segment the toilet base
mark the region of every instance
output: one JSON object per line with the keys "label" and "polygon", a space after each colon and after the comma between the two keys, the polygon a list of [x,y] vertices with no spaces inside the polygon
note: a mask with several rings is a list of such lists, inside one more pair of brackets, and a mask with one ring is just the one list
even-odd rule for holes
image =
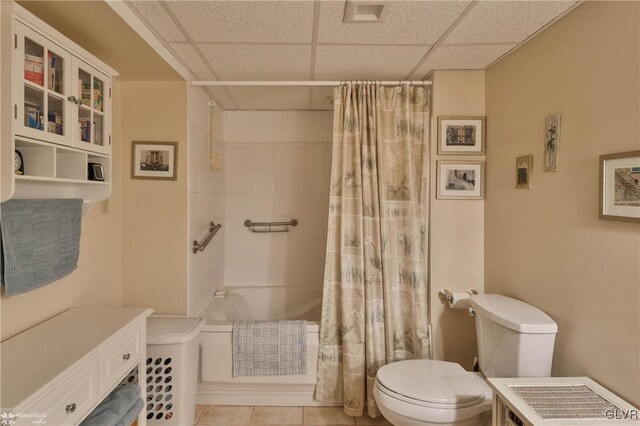
{"label": "toilet base", "polygon": [[379,406],[380,411],[387,420],[395,426],[490,426],[492,418],[491,412],[485,412],[475,417],[458,422],[450,423],[436,423],[419,421],[405,416],[401,414],[389,411]]}

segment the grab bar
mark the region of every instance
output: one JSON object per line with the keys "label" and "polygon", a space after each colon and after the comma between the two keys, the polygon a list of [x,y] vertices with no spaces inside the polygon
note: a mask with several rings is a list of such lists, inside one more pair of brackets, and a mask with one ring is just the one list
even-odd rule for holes
{"label": "grab bar", "polygon": [[210,222],[209,227],[209,232],[202,242],[203,243],[198,243],[198,241],[194,239],[192,246],[192,252],[195,254],[200,251],[200,252],[204,251],[212,239],[222,227],[222,224],[215,224],[214,222]]}
{"label": "grab bar", "polygon": [[[245,220],[244,225],[245,227],[249,228],[250,232],[260,233],[277,232],[289,232],[289,226],[298,226],[298,220],[294,218],[287,222],[254,222],[249,219]],[[284,229],[277,229],[273,230],[272,227],[282,228]],[[258,229],[261,228],[266,228],[268,229]]]}

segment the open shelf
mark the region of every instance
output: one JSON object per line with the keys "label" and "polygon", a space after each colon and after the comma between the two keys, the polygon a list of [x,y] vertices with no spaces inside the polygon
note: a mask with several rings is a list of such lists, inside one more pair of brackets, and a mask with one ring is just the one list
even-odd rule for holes
{"label": "open shelf", "polygon": [[31,176],[15,176],[15,190],[13,198],[20,199],[40,199],[44,198],[57,199],[77,198],[82,199],[86,203],[101,201],[109,197],[111,193],[111,187],[110,182],[102,182],[78,179]]}
{"label": "open shelf", "polygon": [[[87,152],[79,149],[51,144],[50,143],[26,139],[16,139],[15,148],[22,154],[24,167],[24,174],[15,176],[17,181],[33,181],[57,183],[108,185],[111,180],[111,158],[107,155]],[[89,163],[101,164],[104,172],[104,181],[93,181],[88,179],[88,171]]]}
{"label": "open shelf", "polygon": [[75,180],[86,180],[87,176],[87,154],[60,149],[56,149],[57,153],[56,158],[56,178],[63,178]]}
{"label": "open shelf", "polygon": [[45,183],[70,183],[88,185],[109,185],[109,182],[96,181],[76,179],[62,178],[54,178],[35,176],[18,175],[16,178],[17,181],[31,181]]}
{"label": "open shelf", "polygon": [[51,178],[55,177],[55,147],[51,145],[20,140],[16,140],[15,148],[22,155],[24,168],[24,176],[31,176]]}

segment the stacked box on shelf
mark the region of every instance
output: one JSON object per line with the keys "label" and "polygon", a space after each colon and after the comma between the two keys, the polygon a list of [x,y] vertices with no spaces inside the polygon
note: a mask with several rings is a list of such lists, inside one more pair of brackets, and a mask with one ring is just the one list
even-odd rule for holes
{"label": "stacked box on shelf", "polygon": [[59,135],[63,135],[63,124],[62,122],[63,118],[62,114],[55,112],[49,112],[48,117],[48,130],[50,133],[54,133]]}
{"label": "stacked box on shelf", "polygon": [[29,81],[42,86],[44,83],[44,77],[43,58],[39,56],[27,54],[25,52],[24,67],[24,78]]}
{"label": "stacked box on shelf", "polygon": [[80,139],[84,142],[90,142],[90,138],[91,130],[90,121],[81,119],[79,121]]}
{"label": "stacked box on shelf", "polygon": [[40,130],[44,130],[44,119],[43,114],[39,106],[29,103],[25,103],[25,125],[28,127]]}
{"label": "stacked box on shelf", "polygon": [[48,87],[50,90],[54,90],[58,91],[56,85],[58,82],[56,77],[57,67],[57,58],[52,52],[48,52],[49,66],[49,76]]}

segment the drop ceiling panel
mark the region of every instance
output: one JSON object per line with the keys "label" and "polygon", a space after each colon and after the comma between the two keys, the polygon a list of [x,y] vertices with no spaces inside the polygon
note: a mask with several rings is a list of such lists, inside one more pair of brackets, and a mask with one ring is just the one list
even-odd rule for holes
{"label": "drop ceiling panel", "polygon": [[210,72],[210,69],[198,54],[192,45],[188,44],[181,44],[171,43],[170,46],[174,52],[184,65],[194,74],[201,73]]}
{"label": "drop ceiling panel", "polygon": [[315,78],[320,79],[338,80],[345,79],[353,79],[364,80],[368,79],[387,80],[402,79],[419,61],[429,49],[427,46],[323,46],[317,46],[316,57]]}
{"label": "drop ceiling panel", "polygon": [[137,12],[149,25],[154,30],[167,42],[186,41],[185,36],[169,15],[163,6],[158,1],[132,1],[131,3]]}
{"label": "drop ceiling panel", "polygon": [[[403,80],[417,66],[410,79],[420,79],[433,69],[483,69],[575,5],[576,1],[468,1],[401,1],[387,0],[385,19],[382,23],[342,23],[346,2],[342,0],[299,0],[291,1],[257,0],[165,1],[128,1],[142,19],[190,70],[199,80]],[[331,95],[331,88],[279,87],[210,87],[210,93],[227,109],[332,109],[326,98]]]}
{"label": "drop ceiling panel", "polygon": [[305,45],[238,45],[198,44],[199,47],[210,64],[219,75],[221,79],[238,80],[257,80],[308,79],[310,74],[311,46]]}
{"label": "drop ceiling panel", "polygon": [[290,109],[307,109],[309,100],[309,89],[302,87],[228,87],[229,90],[241,109],[259,109],[283,110]]}
{"label": "drop ceiling panel", "polygon": [[469,12],[458,24],[442,43],[445,44],[454,44],[473,43],[477,44],[503,42],[521,42],[544,26],[573,5],[576,1],[482,1],[475,4]]}
{"label": "drop ceiling panel", "polygon": [[427,60],[418,68],[413,77],[416,78],[423,78],[429,71],[438,69],[450,70],[483,69],[517,45],[516,44],[501,45],[476,45],[454,46],[441,46],[428,56]]}
{"label": "drop ceiling panel", "polygon": [[386,11],[386,16],[383,23],[343,23],[343,17],[346,1],[321,1],[320,6],[320,15],[318,31],[318,43],[325,43],[398,44],[415,44],[430,45],[435,43],[462,12],[470,1],[446,1],[442,2],[426,1],[390,1],[385,5]]}
{"label": "drop ceiling panel", "polygon": [[178,0],[166,2],[192,39],[196,42],[257,42],[264,43],[311,42],[314,5],[312,1],[189,1]]}

